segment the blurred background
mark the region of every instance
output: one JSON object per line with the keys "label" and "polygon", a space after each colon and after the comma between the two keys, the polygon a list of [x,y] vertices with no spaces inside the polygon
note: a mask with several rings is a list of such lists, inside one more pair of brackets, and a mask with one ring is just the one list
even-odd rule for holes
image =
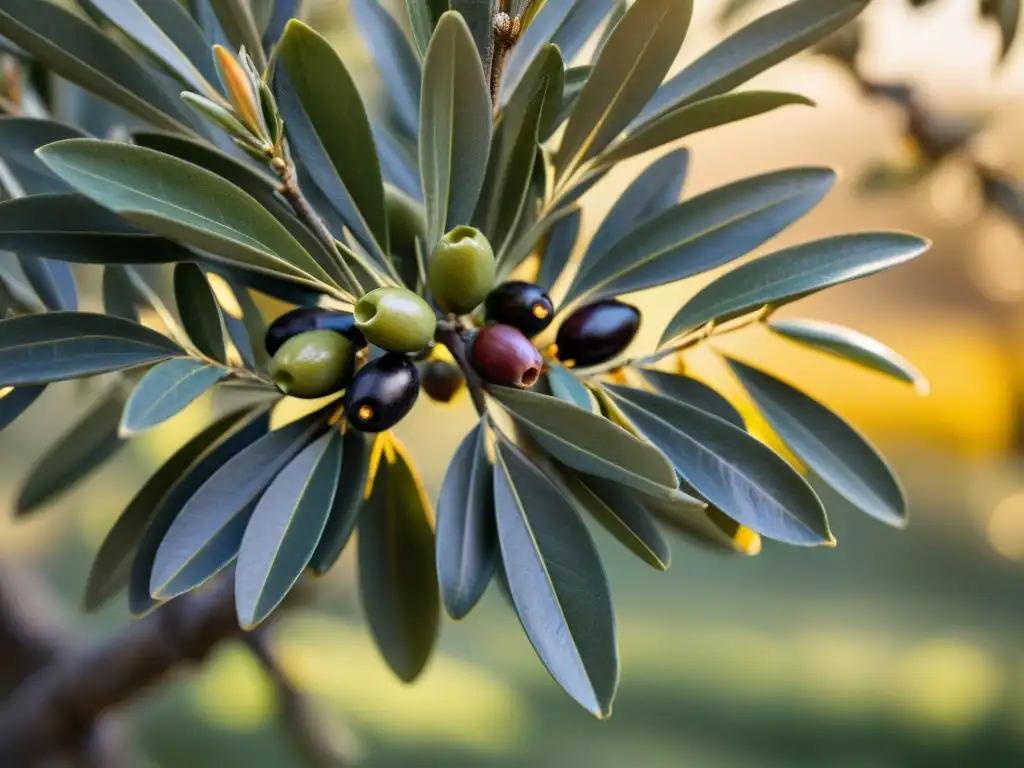
{"label": "blurred background", "polygon": [[[932,383],[929,396],[751,329],[715,343],[797,382],[871,436],[896,467],[912,501],[908,531],[890,531],[825,493],[838,548],[813,552],[767,544],[759,558],[727,559],[677,543],[669,573],[653,572],[595,528],[611,576],[620,629],[623,676],[614,718],[598,723],[561,693],[536,658],[496,589],[464,623],[445,622],[440,650],[421,681],[407,688],[391,676],[363,628],[350,555],[321,584],[314,605],[288,613],[278,630],[282,664],[295,683],[321,702],[337,735],[355,734],[366,766],[859,766],[1024,765],[1024,461],[1024,229],[986,201],[977,163],[1024,179],[1024,45],[1018,45],[998,67],[999,29],[978,20],[976,0],[939,0],[915,12],[905,0],[874,0],[863,18],[859,72],[872,82],[907,84],[933,120],[964,134],[956,150],[934,163],[907,132],[908,112],[895,101],[870,95],[836,59],[806,54],[763,75],[750,86],[798,92],[817,100],[817,109],[794,107],[695,137],[687,196],[747,175],[785,166],[823,164],[842,169],[842,181],[821,207],[770,246],[859,229],[905,229],[933,238],[935,249],[914,264],[801,301],[784,314],[828,320],[864,331],[909,357]],[[131,709],[132,737],[156,766],[301,766],[276,722],[272,686],[245,650],[225,646],[201,671],[175,680]],[[82,616],[77,605],[95,548],[145,477],[172,450],[174,435],[201,421],[210,404],[202,402],[120,453],[112,464],[27,522],[0,515],[0,559],[39,570],[53,588],[54,612],[80,642],[103,636],[129,620],[121,600],[95,616]],[[0,504],[10,506],[21,476],[100,391],[73,385],[50,387],[39,404],[0,437]],[[401,430],[435,496],[448,458],[473,416],[463,398],[448,406],[423,402]],[[375,74],[342,0],[308,0],[309,18],[334,41],[373,99]],[[754,3],[723,29],[718,0],[700,0],[680,66],[773,2]],[[620,189],[653,158],[646,156],[614,173],[584,199],[584,232],[592,232]],[[649,343],[699,281],[638,296]],[[753,414],[713,355],[703,350],[690,360],[692,373],[713,382]],[[78,279],[95,294],[99,274],[83,268]]]}

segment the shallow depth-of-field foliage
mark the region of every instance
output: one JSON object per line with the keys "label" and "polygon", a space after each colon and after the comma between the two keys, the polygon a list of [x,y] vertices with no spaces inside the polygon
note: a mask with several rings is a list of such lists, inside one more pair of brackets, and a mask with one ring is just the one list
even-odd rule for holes
{"label": "shallow depth-of-field foliage", "polygon": [[[80,0],[75,8],[45,0],[0,0],[0,43],[7,49],[0,135],[0,249],[16,254],[20,269],[2,274],[5,319],[0,323],[0,424],[13,422],[51,382],[112,373],[109,395],[59,445],[30,477],[19,498],[19,514],[30,513],[113,454],[119,444],[172,417],[211,389],[220,393],[221,412],[142,485],[99,549],[85,592],[91,610],[125,589],[132,614],[143,615],[232,567],[239,622],[252,629],[273,612],[303,575],[328,571],[356,532],[361,594],[370,631],[391,668],[404,680],[416,679],[431,656],[442,607],[456,619],[471,611],[493,579],[504,589],[542,663],[573,698],[597,717],[609,715],[619,675],[615,622],[606,576],[584,519],[592,517],[646,563],[663,570],[671,561],[666,532],[727,553],[757,554],[762,537],[799,546],[834,545],[823,504],[804,476],[811,473],[867,514],[896,527],[906,523],[906,499],[883,459],[854,428],[798,388],[738,359],[727,361],[776,433],[803,465],[800,471],[748,432],[739,411],[708,385],[681,373],[683,354],[717,335],[757,322],[794,342],[923,388],[921,376],[896,353],[854,331],[813,320],[773,319],[773,310],[820,290],[901,264],[927,249],[923,239],[893,231],[844,234],[787,248],[731,268],[681,304],[654,348],[627,358],[642,312],[618,298],[736,262],[805,215],[829,192],[837,176],[827,167],[785,168],[681,199],[691,155],[677,143],[686,136],[783,107],[811,103],[799,94],[737,89],[766,69],[830,36],[860,14],[868,0],[799,0],[758,18],[669,78],[691,21],[692,0],[408,0],[402,21],[374,0],[350,0],[386,86],[381,113],[370,113],[343,62],[323,37],[298,19],[295,0]],[[446,401],[464,387],[481,418],[453,456],[434,512],[408,451],[389,431],[423,395]],[[588,244],[582,243],[580,199],[618,163],[668,146],[624,189]],[[51,120],[53,77],[73,82],[119,108],[79,126]],[[79,311],[70,263],[102,265],[104,314]],[[309,415],[271,429],[271,414],[285,397],[314,399]],[[251,293],[267,294],[299,307],[267,327]],[[164,305],[152,278],[173,264],[174,308]]]}

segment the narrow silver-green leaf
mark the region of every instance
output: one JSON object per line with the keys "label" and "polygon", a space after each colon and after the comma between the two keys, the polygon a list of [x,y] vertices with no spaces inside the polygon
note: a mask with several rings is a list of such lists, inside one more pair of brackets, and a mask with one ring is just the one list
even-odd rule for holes
{"label": "narrow silver-green leaf", "polygon": [[855,18],[867,5],[870,0],[797,0],[752,22],[711,49],[658,89],[635,122],[639,124],[666,110],[728,92],[774,65],[791,57],[831,34]]}
{"label": "narrow silver-green leaf", "polygon": [[235,571],[235,599],[240,625],[247,630],[259,625],[284,599],[297,582],[313,556],[325,528],[339,482],[342,460],[342,437],[336,429],[306,447],[271,483],[257,505],[242,540]]}
{"label": "narrow silver-green leaf", "polygon": [[[232,426],[229,432],[221,436],[194,462],[179,477],[157,506],[140,539],[132,564],[128,587],[129,608],[133,616],[139,617],[147,614],[164,601],[152,597],[150,587],[154,561],[166,534],[183,509],[201,487],[238,454],[267,434],[270,422],[270,406],[263,406],[249,412],[240,423]],[[237,534],[240,542],[242,531]]]}
{"label": "narrow silver-green leaf", "polygon": [[563,401],[595,413],[595,404],[589,390],[571,371],[556,363],[550,361],[547,366],[547,381],[553,395]]}
{"label": "narrow silver-green leaf", "polygon": [[655,92],[672,65],[687,33],[693,9],[692,0],[637,0],[616,27],[596,62],[587,83],[576,102],[555,161],[558,176],[563,177],[600,152],[626,128]]}
{"label": "narrow silver-green leaf", "polygon": [[202,29],[179,0],[134,0],[146,14],[187,58],[202,75],[209,84],[216,86],[220,82],[212,51],[212,45],[216,40],[207,40]]}
{"label": "narrow silver-green leaf", "polygon": [[485,73],[490,71],[492,63],[494,44],[494,19],[496,14],[505,4],[504,0],[449,0],[451,10],[459,14],[465,21],[478,50],[479,65]]}
{"label": "narrow silver-green leaf", "polygon": [[104,267],[102,290],[104,313],[127,320],[134,323],[139,323],[140,317],[134,288],[124,266],[113,264]]}
{"label": "narrow silver-green leaf", "polygon": [[570,302],[585,296],[614,296],[684,279],[720,266],[745,255],[794,223],[820,202],[834,184],[837,175],[828,168],[807,167],[787,169],[745,179],[717,188],[681,203],[639,223],[600,256],[590,259],[587,271],[577,275],[565,301]]}
{"label": "narrow silver-green leaf", "polygon": [[378,156],[368,116],[354,81],[341,59],[327,40],[308,26],[297,20],[291,20],[277,49],[277,66],[286,68],[291,83],[334,169],[381,248],[388,252],[388,230],[385,212],[383,184]]}
{"label": "narrow silver-green leaf", "polygon": [[708,129],[748,119],[790,105],[816,106],[814,101],[798,94],[768,91],[749,91],[714,96],[667,111],[636,127],[623,139],[601,154],[596,162],[600,165],[613,165],[635,156]]}
{"label": "narrow silver-green leaf", "polygon": [[156,233],[209,252],[231,264],[306,283],[334,285],[331,278],[282,225],[251,196],[233,184],[202,168],[150,149],[120,143],[83,139],[58,142],[39,150],[37,154],[54,172],[89,198],[132,222]]}
{"label": "narrow silver-green leaf", "polygon": [[182,508],[167,531],[154,558],[150,581],[150,594],[159,599],[169,599],[196,588],[220,571],[237,556],[244,531],[259,498],[281,470],[323,430],[325,414],[321,411],[267,434],[236,454],[202,485]]}
{"label": "narrow silver-green leaf", "polygon": [[422,485],[403,452],[397,450],[391,462],[385,450],[374,479],[372,492],[360,515],[358,543],[359,584],[363,608],[370,630],[386,662],[401,680],[412,683],[423,671],[436,643],[440,621],[440,602],[434,557],[435,543],[431,522],[432,513]]}
{"label": "narrow silver-green leaf", "polygon": [[679,488],[676,473],[668,459],[653,445],[642,441],[604,417],[554,398],[530,392],[501,387],[490,387],[489,391],[515,418],[543,448],[562,463],[581,472],[607,478],[652,495],[671,495]]}
{"label": "narrow silver-green leaf", "polygon": [[418,134],[422,73],[420,58],[426,52],[434,24],[443,12],[448,10],[447,0],[417,0],[422,4],[438,5],[436,16],[431,10],[432,21],[420,56],[411,46],[403,28],[383,6],[379,0],[350,0],[351,15],[361,30],[364,42],[380,73],[384,86],[382,95],[394,118],[395,126],[405,137],[414,140]]}
{"label": "narrow silver-green leaf", "polygon": [[775,431],[809,468],[850,503],[878,520],[897,527],[905,527],[907,520],[907,499],[893,472],[872,444],[854,428],[822,404],[795,388],[761,371],[729,358],[731,367]]}
{"label": "narrow silver-green leaf", "polygon": [[94,375],[155,362],[183,354],[183,350],[166,337],[152,330],[120,318],[81,312],[49,312],[44,314],[22,316],[0,321],[0,386],[39,384]]}
{"label": "narrow silver-green leaf", "polygon": [[27,474],[20,488],[14,504],[15,517],[23,517],[33,513],[62,494],[101,466],[126,444],[118,436],[118,424],[124,403],[124,396],[119,387],[114,386],[68,431],[48,449]]}
{"label": "narrow silver-green leaf", "polygon": [[[706,384],[687,376],[670,374],[662,371],[634,368],[653,388],[670,399],[679,401],[728,421],[741,429],[745,429],[745,422],[739,411],[721,394]],[[612,389],[622,396],[627,398],[632,390],[626,387],[613,387]]]}
{"label": "narrow silver-green leaf", "polygon": [[160,505],[172,488],[207,449],[239,421],[245,412],[241,409],[222,417],[193,437],[172,455],[143,485],[124,509],[98,549],[88,577],[83,600],[83,608],[88,612],[95,611],[127,584],[135,556],[146,529],[156,515]]}
{"label": "narrow silver-green leaf", "polygon": [[561,687],[584,708],[601,719],[610,715],[619,675],[619,660],[614,614],[608,582],[596,548],[582,520],[562,491],[515,446],[500,435],[496,450],[494,488],[498,531],[503,566],[512,600],[525,631],[538,656]]}
{"label": "narrow silver-green leaf", "polygon": [[38,62],[57,74],[154,125],[177,132],[187,132],[183,106],[133,57],[91,23],[55,3],[36,0],[0,0],[0,28],[4,36],[32,55]]}
{"label": "narrow silver-green leaf", "polygon": [[18,387],[8,391],[0,399],[0,430],[5,429],[18,419],[42,394],[46,388],[44,384],[39,386],[32,386]]}
{"label": "narrow silver-green leaf", "polygon": [[808,483],[775,452],[731,423],[680,402],[647,392],[633,390],[628,401],[612,391],[622,411],[671,460],[679,474],[705,498],[739,523],[769,538],[800,546],[834,545],[822,503]]}
{"label": "narrow silver-green leaf", "polygon": [[919,394],[924,395],[930,391],[929,382],[917,368],[900,354],[876,340],[849,328],[822,321],[807,319],[772,320],[768,325],[769,329],[778,335],[813,349],[871,369],[912,385]]}
{"label": "narrow silver-green leaf", "polygon": [[77,128],[52,120],[13,116],[5,116],[0,119],[0,157],[14,175],[27,196],[35,196],[50,193],[65,193],[70,191],[69,187],[57,177],[36,157],[35,152],[41,146],[69,138],[84,138],[88,135]]}
{"label": "narrow silver-green leaf", "polygon": [[180,358],[167,361],[151,368],[132,391],[124,410],[120,426],[121,433],[125,435],[138,434],[154,427],[175,416],[206,392],[227,375],[226,369],[189,358]]}
{"label": "narrow silver-green leaf", "polygon": [[174,271],[174,293],[180,316],[186,332],[200,352],[222,363],[226,363],[226,351],[223,318],[209,282],[201,269],[193,263],[186,262],[177,264]]}
{"label": "narrow silver-green leaf", "polygon": [[888,232],[875,232],[839,236],[811,242],[782,250],[744,264],[719,278],[697,293],[672,319],[662,337],[662,344],[686,331],[699,327],[710,321],[725,322],[764,307],[776,308],[810,294],[838,284],[868,276],[903,263],[922,254],[931,245],[927,240],[908,234]]}
{"label": "narrow silver-green leaf", "polygon": [[90,4],[132,40],[149,53],[185,86],[201,94],[210,95],[214,93],[212,85],[187,56],[178,47],[147,13],[133,0],[90,0]]}
{"label": "narrow silver-green leaf", "polygon": [[565,470],[563,476],[573,497],[583,509],[590,513],[607,531],[643,561],[661,571],[667,570],[671,562],[671,551],[669,545],[655,520],[645,506],[645,497],[616,483],[596,477],[584,477]]}
{"label": "narrow silver-green leaf", "polygon": [[490,95],[470,31],[460,14],[450,11],[442,16],[435,30],[424,62],[421,103],[419,154],[427,221],[427,243],[429,248],[450,228],[470,222],[485,178],[491,140],[492,124]]}
{"label": "narrow silver-green leaf", "polygon": [[436,558],[442,601],[452,619],[463,619],[481,599],[495,571],[498,549],[493,496],[493,469],[487,456],[485,427],[481,422],[463,440],[452,459],[443,482],[437,510],[436,539]]}
{"label": "narrow silver-green leaf", "polygon": [[356,526],[364,499],[370,470],[371,442],[366,435],[354,429],[348,429],[343,440],[343,453],[339,484],[323,534],[309,565],[315,575],[323,575],[333,567],[347,545]]}

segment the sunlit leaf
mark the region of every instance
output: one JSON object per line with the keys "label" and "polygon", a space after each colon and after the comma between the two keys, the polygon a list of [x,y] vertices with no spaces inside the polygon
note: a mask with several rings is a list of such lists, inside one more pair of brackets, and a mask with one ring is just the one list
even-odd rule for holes
{"label": "sunlit leaf", "polygon": [[244,532],[258,500],[280,471],[324,430],[325,413],[320,411],[267,434],[236,454],[202,485],[181,509],[160,544],[153,563],[150,584],[151,595],[159,599],[169,599],[198,587],[225,567],[237,556]]}
{"label": "sunlit leaf", "polygon": [[448,468],[443,483],[437,511],[436,561],[443,605],[451,617],[457,620],[465,617],[480,600],[492,578],[497,562],[497,540],[493,488],[493,470],[486,451],[486,431],[482,422],[463,439]]}
{"label": "sunlit leaf", "polygon": [[688,30],[693,8],[692,0],[637,0],[618,24],[597,61],[587,83],[576,102],[555,161],[559,177],[566,175],[603,150],[633,119],[655,92],[674,61]]}
{"label": "sunlit leaf", "polygon": [[714,47],[661,86],[634,123],[639,124],[666,110],[728,92],[769,68],[822,40],[855,18],[867,5],[870,0],[797,0],[752,22]]}
{"label": "sunlit leaf", "polygon": [[419,676],[430,657],[437,639],[440,615],[440,603],[434,558],[435,544],[430,505],[420,481],[403,450],[384,451],[373,484],[372,492],[360,515],[358,545],[359,584],[363,608],[370,630],[386,662],[402,681],[411,682]]}
{"label": "sunlit leaf", "polygon": [[662,337],[662,344],[687,330],[699,327],[712,320],[721,323],[764,307],[776,308],[810,294],[841,283],[865,277],[898,265],[916,257],[928,249],[929,241],[908,234],[887,232],[875,232],[837,236],[792,247],[746,263],[719,278],[700,291],[674,316]]}
{"label": "sunlit leaf", "polygon": [[427,220],[427,243],[434,243],[447,231],[456,226],[469,223],[481,191],[487,168],[492,126],[490,98],[477,51],[466,23],[458,13],[448,12],[439,21],[424,62],[420,125],[419,153]]}
{"label": "sunlit leaf", "polygon": [[822,321],[802,319],[785,319],[768,322],[769,329],[781,336],[821,352],[832,355],[882,373],[914,386],[919,394],[927,394],[930,388],[928,381],[920,371],[901,355],[879,342],[854,330]]}
{"label": "sunlit leaf", "polygon": [[136,553],[145,531],[156,515],[161,503],[175,484],[182,478],[197,459],[244,415],[244,411],[236,411],[220,418],[193,437],[173,454],[143,485],[124,509],[98,549],[87,580],[83,601],[85,611],[95,611],[127,585]]}
{"label": "sunlit leaf", "polygon": [[801,546],[830,545],[834,543],[821,502],[806,481],[780,457],[769,448],[732,424],[681,402],[636,390],[628,401],[614,393],[619,405],[625,413],[669,458],[681,476],[703,496],[738,522],[769,538]]}
{"label": "sunlit leaf", "polygon": [[[741,429],[747,428],[742,415],[728,400],[710,386],[688,376],[676,375],[650,369],[634,369],[656,390],[670,399],[679,401],[728,421]],[[612,387],[620,396],[628,398],[633,390],[627,387]]]}
{"label": "sunlit leaf", "polygon": [[550,361],[547,365],[547,381],[553,395],[563,401],[592,412],[594,411],[594,402],[587,387],[571,371],[556,363]]}
{"label": "sunlit leaf", "polygon": [[152,428],[178,414],[227,375],[227,370],[193,359],[181,358],[166,361],[150,369],[133,390],[124,409],[120,429],[123,434],[136,434]]}
{"label": "sunlit leaf", "polygon": [[31,514],[52,501],[100,467],[124,445],[118,434],[118,425],[125,400],[120,387],[114,386],[69,430],[46,451],[30,470],[22,483],[14,504],[14,513],[18,518]]}
{"label": "sunlit leaf", "polygon": [[849,502],[866,513],[890,525],[903,528],[907,521],[907,500],[892,471],[871,443],[850,425],[822,404],[795,388],[763,372],[731,359],[730,365],[774,430],[806,465]]}
{"label": "sunlit leaf", "polygon": [[272,482],[258,503],[243,537],[235,571],[235,598],[239,621],[244,630],[258,625],[279,605],[301,576],[313,555],[325,528],[339,482],[342,460],[342,439],[337,430],[333,430],[300,452]]}
{"label": "sunlit leaf", "polygon": [[491,386],[489,391],[516,419],[543,448],[564,464],[578,471],[612,480],[653,495],[669,495],[679,487],[675,471],[665,456],[653,446],[638,439],[622,428],[601,416],[554,398],[530,392]]}
{"label": "sunlit leaf", "polygon": [[614,164],[702,131],[757,116],[790,105],[815,106],[813,101],[801,95],[769,91],[749,91],[715,96],[668,110],[637,126],[624,138],[599,156],[597,163],[602,164]]}
{"label": "sunlit leaf", "polygon": [[512,599],[526,634],[547,669],[567,693],[592,714],[603,718],[609,716],[619,677],[619,660],[611,595],[601,561],[585,526],[563,492],[515,446],[500,436],[497,445],[494,481],[498,531],[503,565]]}
{"label": "sunlit leaf", "polygon": [[587,271],[578,275],[567,297],[566,302],[585,296],[613,296],[691,277],[739,258],[788,227],[819,203],[835,183],[836,175],[830,169],[809,167],[788,169],[749,178],[720,187],[683,202],[639,223],[598,258],[591,260]]}
{"label": "sunlit leaf", "polygon": [[36,384],[88,376],[150,363],[183,354],[182,350],[168,338],[147,328],[116,317],[79,312],[50,312],[45,314],[22,316],[0,321],[0,386]]}

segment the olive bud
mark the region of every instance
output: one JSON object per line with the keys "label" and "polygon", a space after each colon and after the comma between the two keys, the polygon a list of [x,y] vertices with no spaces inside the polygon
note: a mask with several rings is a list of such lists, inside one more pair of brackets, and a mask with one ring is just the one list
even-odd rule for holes
{"label": "olive bud", "polygon": [[390,429],[409,413],[418,398],[420,386],[419,373],[414,363],[406,356],[395,353],[389,353],[371,361],[361,368],[352,380],[345,395],[345,414],[350,424],[364,432],[378,432]]}
{"label": "olive bud", "polygon": [[493,250],[487,238],[478,230],[469,226],[460,226],[452,230],[441,238],[433,248],[428,267],[428,282],[432,296],[443,313],[467,314],[482,303],[494,285],[496,277],[496,264]]}
{"label": "olive bud", "polygon": [[500,323],[515,327],[528,337],[536,336],[548,327],[554,316],[554,308],[550,298],[538,285],[520,281],[505,282],[493,290],[487,297],[485,303],[485,315],[488,322]]}
{"label": "olive bud", "polygon": [[293,397],[313,399],[327,396],[343,389],[352,376],[355,349],[353,343],[341,334],[328,330],[313,330],[292,337],[282,344],[272,359],[269,372],[272,379],[282,392]]}
{"label": "olive bud", "polygon": [[442,360],[431,360],[424,364],[420,372],[422,390],[432,399],[438,402],[449,403],[461,390],[465,383],[461,370],[457,366]]}
{"label": "olive bud", "polygon": [[282,315],[271,324],[266,333],[265,340],[265,347],[268,354],[273,356],[286,341],[299,334],[314,330],[329,330],[340,334],[350,340],[357,350],[367,345],[361,333],[356,329],[354,316],[350,313],[316,307],[298,307]]}
{"label": "olive bud", "polygon": [[388,351],[404,353],[418,351],[428,346],[433,339],[436,328],[436,316],[433,309],[418,295],[404,288],[396,287],[383,287],[372,291],[361,298],[354,307],[355,325],[369,343]]}
{"label": "olive bud", "polygon": [[486,326],[478,332],[472,342],[470,353],[470,361],[474,369],[487,382],[500,385],[527,389],[532,388],[537,381],[543,368],[543,360],[540,353],[521,331],[509,325],[496,324]]}
{"label": "olive bud", "polygon": [[559,329],[556,339],[557,357],[561,360],[579,367],[587,367],[607,362],[623,352],[635,338],[640,324],[640,311],[635,307],[613,299],[594,302],[579,308],[569,316]]}

